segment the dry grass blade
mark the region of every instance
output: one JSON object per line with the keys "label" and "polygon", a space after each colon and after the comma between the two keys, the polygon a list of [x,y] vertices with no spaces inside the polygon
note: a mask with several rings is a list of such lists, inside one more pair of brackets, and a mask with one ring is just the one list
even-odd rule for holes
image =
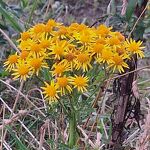
{"label": "dry grass blade", "polygon": [[[27,132],[33,139],[39,146],[40,144],[40,143],[30,131],[19,118],[18,121]],[[0,98],[0,99],[2,102],[11,113],[12,113],[12,109],[8,106],[2,98]],[[42,148],[43,150],[47,150],[43,147]],[[13,115],[15,115],[14,112]]]}
{"label": "dry grass blade", "polygon": [[135,98],[139,99],[140,97],[138,88],[137,84],[137,80],[135,80],[134,82],[133,80],[132,87],[132,91]]}
{"label": "dry grass blade", "polygon": [[136,150],[148,150],[150,148],[149,143],[150,145],[150,101],[148,98],[147,101],[148,99],[149,108],[147,116],[145,120],[145,123],[143,128],[144,128],[143,134],[142,132],[141,135],[139,137],[139,141],[138,139]]}
{"label": "dry grass blade", "polygon": [[49,123],[49,120],[50,119],[46,120],[44,124],[41,126],[40,131],[40,144],[38,150],[41,150],[43,146],[44,141],[45,133],[48,127]]}
{"label": "dry grass blade", "polygon": [[22,96],[25,98],[25,101],[26,99],[29,104],[30,102],[30,105],[35,107],[38,112],[43,116],[46,117],[46,115],[39,109],[38,108],[35,104],[28,99],[26,95],[25,95],[20,91],[12,86],[8,83],[0,79],[0,82],[4,83],[6,85],[10,88],[16,91]]}
{"label": "dry grass blade", "polygon": [[147,9],[149,5],[150,1],[149,1],[144,9],[141,13],[134,25],[131,31],[128,36],[128,40],[130,38],[138,23],[141,18]]}
{"label": "dry grass blade", "polygon": [[83,129],[79,126],[77,126],[79,130],[80,130],[84,137],[85,138],[84,141],[85,143],[88,139],[89,146],[90,145],[94,150],[96,146],[95,145],[89,138],[88,136]]}
{"label": "dry grass blade", "polygon": [[1,130],[6,126],[16,121],[18,121],[18,119],[22,116],[26,115],[29,111],[25,110],[20,110],[19,113],[15,114],[9,119],[3,119],[3,123],[4,124],[0,125],[0,130]]}
{"label": "dry grass blade", "polygon": [[[4,122],[2,123],[2,127],[1,140],[1,144],[0,149],[3,149],[4,136]],[[5,104],[3,107],[3,119],[4,121],[5,113]]]}
{"label": "dry grass blade", "polygon": [[125,15],[127,6],[127,0],[123,0],[122,8],[121,13],[121,15]]}
{"label": "dry grass blade", "polygon": [[3,144],[6,150],[12,150],[8,143],[5,141],[4,140]]}
{"label": "dry grass blade", "polygon": [[0,31],[9,43],[13,49],[14,48],[19,54],[21,52],[19,50],[16,46],[8,36],[1,28]]}

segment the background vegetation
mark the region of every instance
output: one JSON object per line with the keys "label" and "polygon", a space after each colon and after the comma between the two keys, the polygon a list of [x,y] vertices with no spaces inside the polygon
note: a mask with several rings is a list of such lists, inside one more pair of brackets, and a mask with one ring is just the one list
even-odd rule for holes
{"label": "background vegetation", "polygon": [[[139,121],[140,129],[135,119],[130,119],[127,123],[127,128],[124,132],[124,140],[121,149],[129,150],[133,149],[142,150],[150,150],[150,93],[150,68],[149,70],[150,63],[149,59],[150,55],[150,7],[146,0],[128,0],[128,4],[123,0],[71,0],[61,0],[57,1],[53,0],[0,0],[0,125],[1,149],[14,150],[23,150],[42,149],[51,150],[56,149],[65,150],[69,149],[67,146],[68,130],[67,132],[68,122],[61,110],[55,108],[55,106],[51,107],[46,106],[39,88],[40,82],[37,78],[32,79],[27,81],[22,88],[19,82],[12,80],[12,76],[3,68],[3,62],[7,59],[8,55],[12,53],[16,50],[17,40],[20,36],[20,32],[24,31],[39,22],[45,22],[49,19],[52,18],[69,26],[73,22],[83,23],[90,26],[96,26],[102,23],[106,24],[108,26],[112,26],[114,31],[119,31],[127,37],[132,37],[136,40],[143,40],[146,47],[144,50],[146,57],[138,62],[138,76],[135,87],[133,85],[134,93],[140,95],[141,111],[141,117]],[[98,102],[98,106],[95,108],[89,107],[90,104],[87,100],[87,105],[82,114],[79,126],[79,130],[82,138],[79,142],[80,147],[76,147],[73,149],[110,149],[106,147],[111,138],[111,116],[115,104],[113,90],[113,84],[111,83],[107,88],[106,92],[103,92]],[[97,76],[102,79],[105,77],[103,73]],[[90,99],[96,99],[96,95],[91,95]],[[87,121],[89,119],[88,124],[85,129],[84,126]],[[14,103],[17,102],[14,108]]]}

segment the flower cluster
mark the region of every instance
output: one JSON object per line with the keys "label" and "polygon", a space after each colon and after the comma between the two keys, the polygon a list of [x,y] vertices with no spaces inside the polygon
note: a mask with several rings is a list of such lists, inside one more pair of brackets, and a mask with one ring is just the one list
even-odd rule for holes
{"label": "flower cluster", "polygon": [[49,83],[45,82],[45,86],[42,88],[44,92],[45,96],[50,102],[58,99],[59,97],[76,90],[79,92],[83,92],[87,90],[89,78],[85,75],[88,71],[92,69],[94,65],[103,65],[113,72],[118,71],[122,73],[128,66],[126,62],[129,59],[135,54],[140,58],[144,57],[142,42],[140,41],[137,42],[131,39],[127,41],[124,36],[120,32],[116,32],[112,31],[112,28],[109,28],[104,25],[100,25],[97,27],[89,27],[83,24],[73,23],[69,26],[64,26],[64,25],[53,20],[49,20],[46,24],[42,23],[37,24],[25,32],[21,33],[21,37],[18,41],[19,43],[18,47],[22,52],[10,55],[4,65],[9,72],[11,72],[15,79],[20,78],[21,80],[25,80],[30,77],[34,75],[38,76],[43,69],[44,68],[49,69],[49,72],[53,78]]}

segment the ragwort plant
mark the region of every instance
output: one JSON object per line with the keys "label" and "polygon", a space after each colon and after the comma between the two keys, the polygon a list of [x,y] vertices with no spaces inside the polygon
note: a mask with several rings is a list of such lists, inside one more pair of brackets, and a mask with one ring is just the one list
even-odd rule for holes
{"label": "ragwort plant", "polygon": [[[7,70],[12,73],[15,79],[23,80],[25,81],[35,75],[43,80],[42,72],[43,72],[45,68],[49,70],[50,81],[45,80],[41,88],[43,92],[44,97],[48,105],[52,105],[55,103],[60,105],[64,111],[69,122],[69,136],[68,145],[71,149],[77,144],[77,140],[79,136],[77,130],[78,119],[77,118],[77,113],[80,113],[78,108],[79,98],[83,93],[90,91],[90,85],[94,82],[91,74],[89,73],[90,71],[94,73],[95,69],[102,70],[107,74],[106,79],[109,78],[114,72],[124,73],[125,68],[129,68],[126,62],[131,59],[133,55],[137,55],[137,58],[141,58],[144,57],[143,49],[141,40],[137,42],[132,39],[127,39],[119,32],[114,32],[111,27],[107,27],[104,25],[100,25],[97,27],[89,27],[83,24],[73,23],[69,26],[66,26],[53,20],[49,20],[46,24],[42,23],[38,23],[27,31],[21,33],[21,37],[18,41],[18,48],[20,49],[20,53],[11,54],[8,58],[4,65]],[[66,104],[62,102],[67,101]]]}

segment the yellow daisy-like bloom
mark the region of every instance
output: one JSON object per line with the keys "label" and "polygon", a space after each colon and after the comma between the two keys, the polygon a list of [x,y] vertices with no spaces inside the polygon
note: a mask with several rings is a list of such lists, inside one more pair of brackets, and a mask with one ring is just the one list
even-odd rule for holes
{"label": "yellow daisy-like bloom", "polygon": [[115,34],[120,41],[123,42],[125,41],[125,37],[119,32],[115,32]]}
{"label": "yellow daisy-like bloom", "polygon": [[64,56],[64,59],[60,62],[63,64],[64,64],[68,65],[71,70],[73,70],[75,64],[76,52],[76,51],[73,47],[72,49],[66,50],[66,52]]}
{"label": "yellow daisy-like bloom", "polygon": [[90,65],[91,58],[89,54],[85,52],[83,52],[76,55],[75,65],[75,67],[77,70],[82,69],[84,70],[82,71],[88,71],[89,68],[92,68],[91,63]]}
{"label": "yellow daisy-like bloom", "polygon": [[57,101],[59,99],[58,92],[59,94],[58,87],[54,82],[55,81],[51,81],[50,84],[49,84],[45,82],[45,87],[40,87],[43,89],[43,93],[45,96],[44,97],[47,101],[48,99],[49,104],[52,104],[50,103]]}
{"label": "yellow daisy-like bloom", "polygon": [[72,23],[69,27],[70,31],[73,31],[74,33],[83,31],[87,29],[88,27],[85,25],[84,24]]}
{"label": "yellow daisy-like bloom", "polygon": [[14,69],[18,61],[18,55],[16,54],[12,55],[10,55],[7,60],[4,64],[4,67],[6,67],[6,72],[8,69],[9,73],[12,69]]}
{"label": "yellow daisy-like bloom", "polygon": [[84,31],[78,33],[78,32],[74,34],[75,39],[78,40],[78,43],[87,44],[85,45],[89,44],[88,45],[92,43],[94,40],[95,35],[96,37],[95,33],[90,30],[87,29],[83,30]]}
{"label": "yellow daisy-like bloom", "polygon": [[13,72],[15,73],[11,74],[15,77],[13,78],[16,79],[20,78],[20,80],[24,80],[25,81],[28,77],[29,79],[30,70],[29,65],[23,60],[19,60],[17,64],[15,69],[13,69]]}
{"label": "yellow daisy-like bloom", "polygon": [[111,28],[106,27],[108,26],[103,25],[99,25],[97,28],[96,33],[97,31],[98,36],[102,37],[106,37],[110,32]]}
{"label": "yellow daisy-like bloom", "polygon": [[141,50],[145,48],[146,47],[141,47],[142,43],[142,41],[140,41],[136,42],[135,40],[131,39],[129,40],[127,40],[125,44],[125,46],[126,46],[128,51],[132,53],[130,54],[136,54],[137,56],[138,57],[143,58],[144,56],[144,52]]}
{"label": "yellow daisy-like bloom", "polygon": [[41,69],[42,68],[48,68],[47,64],[45,63],[42,57],[36,58],[35,56],[34,58],[30,58],[29,60],[29,64],[31,68],[31,71],[34,75],[34,72],[38,77],[39,72]]}
{"label": "yellow daisy-like bloom", "polygon": [[112,63],[108,66],[113,68],[113,73],[116,69],[117,70],[121,73],[122,72],[124,72],[124,68],[129,68],[127,64],[127,63],[124,62],[124,60],[128,57],[121,55],[123,56],[116,54],[115,54],[112,59]]}
{"label": "yellow daisy-like bloom", "polygon": [[54,20],[50,19],[50,21],[49,19],[44,28],[44,30],[46,34],[49,33],[52,35],[55,33],[53,32],[54,30],[55,29],[60,27],[61,25],[61,23],[59,23]]}
{"label": "yellow daisy-like bloom", "polygon": [[45,28],[45,25],[41,23],[37,24],[33,27],[33,31],[35,35],[36,34],[43,33]]}
{"label": "yellow daisy-like bloom", "polygon": [[70,31],[69,33],[68,27],[62,26],[61,26],[57,32],[56,31],[54,36],[57,36],[63,39],[67,37],[70,37]]}
{"label": "yellow daisy-like bloom", "polygon": [[116,51],[119,55],[128,54],[128,50],[127,52],[125,45],[121,45],[117,47],[115,47]]}
{"label": "yellow daisy-like bloom", "polygon": [[21,34],[21,38],[18,40],[24,41],[28,40],[30,37],[30,33],[28,32],[22,32]]}
{"label": "yellow daisy-like bloom", "polygon": [[110,37],[112,38],[108,38],[107,43],[111,45],[112,46],[116,45],[114,46],[119,45],[121,44],[121,41],[117,38],[119,37]]}
{"label": "yellow daisy-like bloom", "polygon": [[29,54],[29,52],[27,51],[22,51],[19,56],[20,56],[20,59],[24,59],[25,60]]}
{"label": "yellow daisy-like bloom", "polygon": [[30,55],[32,56],[33,55],[37,55],[37,57],[42,56],[46,55],[45,54],[45,49],[41,48],[40,44],[34,43],[34,41],[31,45],[30,50]]}
{"label": "yellow daisy-like bloom", "polygon": [[61,95],[65,95],[67,93],[65,92],[71,93],[72,89],[69,84],[69,79],[67,77],[63,76],[64,77],[59,77],[58,76],[57,81],[56,85],[57,83],[59,90],[60,88],[60,93]]}
{"label": "yellow daisy-like bloom", "polygon": [[50,49],[53,50],[48,54],[53,55],[54,55],[55,60],[56,59],[59,59],[60,61],[60,58],[64,55],[65,49],[67,45],[67,41],[63,40],[62,41],[56,40],[55,46],[54,44]]}
{"label": "yellow daisy-like bloom", "polygon": [[46,49],[50,47],[51,43],[51,41],[46,39],[42,39],[44,40],[41,40],[40,44],[40,48],[42,48]]}
{"label": "yellow daisy-like bloom", "polygon": [[98,57],[101,55],[103,48],[104,50],[104,45],[99,43],[97,43],[93,45],[91,49],[91,53],[92,57],[93,55],[97,55],[95,56]]}
{"label": "yellow daisy-like bloom", "polygon": [[30,40],[26,40],[28,41],[21,41],[18,47],[23,51],[29,50],[31,46],[32,41]]}
{"label": "yellow daisy-like bloom", "polygon": [[105,45],[106,43],[106,39],[102,37],[100,38],[98,38],[95,42],[95,44],[101,44]]}
{"label": "yellow daisy-like bloom", "polygon": [[87,89],[88,83],[87,85],[88,81],[88,77],[80,76],[75,75],[75,77],[70,77],[69,82],[70,80],[70,83],[75,87],[73,88],[77,88],[78,92],[82,92],[83,94],[83,92],[88,90]]}
{"label": "yellow daisy-like bloom", "polygon": [[110,47],[105,47],[102,51],[101,56],[96,59],[97,61],[97,62],[101,63],[105,63],[110,64],[112,62],[113,52],[112,52]]}
{"label": "yellow daisy-like bloom", "polygon": [[70,67],[66,64],[60,63],[58,64],[54,64],[52,68],[53,69],[55,70],[52,71],[52,75],[55,76],[60,76],[65,72],[70,70]]}

